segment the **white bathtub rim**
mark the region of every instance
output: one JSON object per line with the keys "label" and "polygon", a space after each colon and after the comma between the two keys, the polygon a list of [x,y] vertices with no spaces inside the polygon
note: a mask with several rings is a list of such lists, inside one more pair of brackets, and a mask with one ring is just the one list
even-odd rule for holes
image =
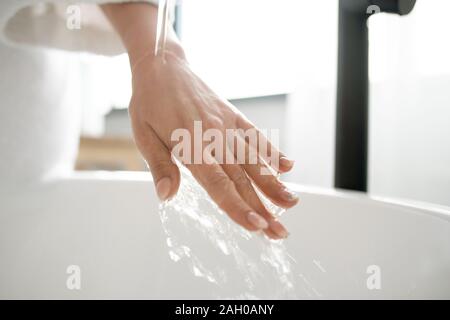
{"label": "white bathtub rim", "polygon": [[[391,206],[392,207],[400,207],[415,211],[418,213],[427,214],[444,220],[450,223],[450,207],[442,205],[413,200],[388,197],[368,194],[361,192],[351,191],[322,187],[304,185],[288,182],[287,184],[292,190],[301,194],[339,198],[346,200],[368,201],[374,204]],[[40,188],[61,183],[79,182],[92,184],[101,183],[137,183],[148,184],[149,188],[153,188],[153,180],[149,172],[111,171],[76,171],[58,178],[48,179],[44,181],[24,187],[20,193],[34,192]],[[11,191],[17,195],[17,191],[9,190]]]}
{"label": "white bathtub rim", "polygon": [[450,207],[443,205],[408,199],[397,198],[384,196],[374,195],[368,193],[321,187],[302,185],[294,183],[287,183],[289,187],[300,194],[304,194],[328,196],[351,200],[369,201],[381,205],[393,206],[416,211],[424,212],[438,218],[445,220],[446,222],[450,222]]}
{"label": "white bathtub rim", "polygon": [[[367,194],[362,192],[350,191],[321,187],[311,186],[294,183],[286,183],[290,188],[301,194],[305,194],[329,196],[352,200],[368,200],[375,203],[392,206],[399,206],[407,209],[424,211],[434,216],[450,222],[450,207],[442,205],[407,199],[396,198]],[[146,172],[119,172],[97,171],[91,172],[76,172],[66,178],[67,180],[90,181],[120,181],[152,183],[152,178],[150,174]]]}

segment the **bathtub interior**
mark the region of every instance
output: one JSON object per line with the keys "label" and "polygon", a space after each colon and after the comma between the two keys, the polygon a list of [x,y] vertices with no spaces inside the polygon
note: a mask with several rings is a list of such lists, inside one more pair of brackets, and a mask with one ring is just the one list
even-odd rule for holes
{"label": "bathtub interior", "polygon": [[[168,254],[166,239],[158,213],[158,202],[149,176],[145,174],[103,174],[78,175],[48,183],[37,191],[29,190],[23,194],[4,197],[0,219],[0,298],[34,298],[91,299],[126,298],[145,299],[184,298],[195,299],[227,297],[220,287],[194,275],[185,263],[172,261]],[[301,195],[301,204],[283,215],[282,219],[289,227],[291,234],[285,245],[294,262],[295,298],[370,298],[450,298],[450,223],[443,214],[439,215],[429,210],[391,204],[349,194],[326,194],[298,187]],[[68,290],[66,286],[67,275],[66,270],[69,265],[77,265],[81,267],[82,290]],[[367,287],[368,271],[369,266],[379,266],[381,288],[372,290]],[[203,250],[208,257],[210,247],[199,242],[196,250]],[[254,297],[263,298],[277,298],[265,291]],[[228,280],[231,284],[235,279],[232,273]]]}

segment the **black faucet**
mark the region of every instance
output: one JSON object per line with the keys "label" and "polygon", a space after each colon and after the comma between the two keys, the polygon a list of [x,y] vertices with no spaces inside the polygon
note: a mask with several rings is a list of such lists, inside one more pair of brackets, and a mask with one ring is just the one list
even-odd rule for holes
{"label": "black faucet", "polygon": [[373,14],[384,12],[405,15],[411,12],[415,6],[416,0],[339,0],[339,31],[337,101],[336,125],[335,160],[335,187],[344,189],[360,191],[367,191],[368,149],[368,127],[369,119],[368,115],[369,93],[368,54],[368,35],[367,20]]}

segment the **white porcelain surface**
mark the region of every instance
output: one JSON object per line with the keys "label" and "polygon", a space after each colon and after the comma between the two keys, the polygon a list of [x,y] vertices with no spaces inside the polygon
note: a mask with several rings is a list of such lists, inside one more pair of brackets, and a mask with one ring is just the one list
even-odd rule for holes
{"label": "white porcelain surface", "polygon": [[[98,174],[82,174],[43,185],[38,191],[30,189],[22,194],[0,194],[0,298],[61,298],[65,299],[94,298],[211,298],[209,284],[203,279],[194,277],[184,266],[169,260],[166,241],[158,214],[158,204],[148,174]],[[305,188],[294,186],[301,194],[302,203],[282,217],[292,234],[285,244],[297,263],[295,276],[308,281],[316,294],[298,291],[298,297],[345,298],[450,298],[450,212],[447,208],[422,205],[407,205],[368,198],[363,195]],[[77,292],[66,289],[66,268],[70,265],[80,265],[82,272],[82,288]],[[368,277],[367,268],[372,265],[380,266],[381,273],[381,290],[368,290],[366,283]]]}

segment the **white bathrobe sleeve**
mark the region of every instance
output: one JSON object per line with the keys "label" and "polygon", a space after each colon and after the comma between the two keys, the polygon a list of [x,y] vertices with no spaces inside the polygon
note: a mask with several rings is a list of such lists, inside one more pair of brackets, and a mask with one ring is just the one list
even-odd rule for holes
{"label": "white bathrobe sleeve", "polygon": [[145,2],[157,5],[158,0],[29,0],[0,0],[0,40],[12,45],[27,46],[37,46],[49,48],[54,48],[71,51],[83,51],[106,55],[116,55],[125,51],[119,37],[101,11],[97,4],[106,3]]}

